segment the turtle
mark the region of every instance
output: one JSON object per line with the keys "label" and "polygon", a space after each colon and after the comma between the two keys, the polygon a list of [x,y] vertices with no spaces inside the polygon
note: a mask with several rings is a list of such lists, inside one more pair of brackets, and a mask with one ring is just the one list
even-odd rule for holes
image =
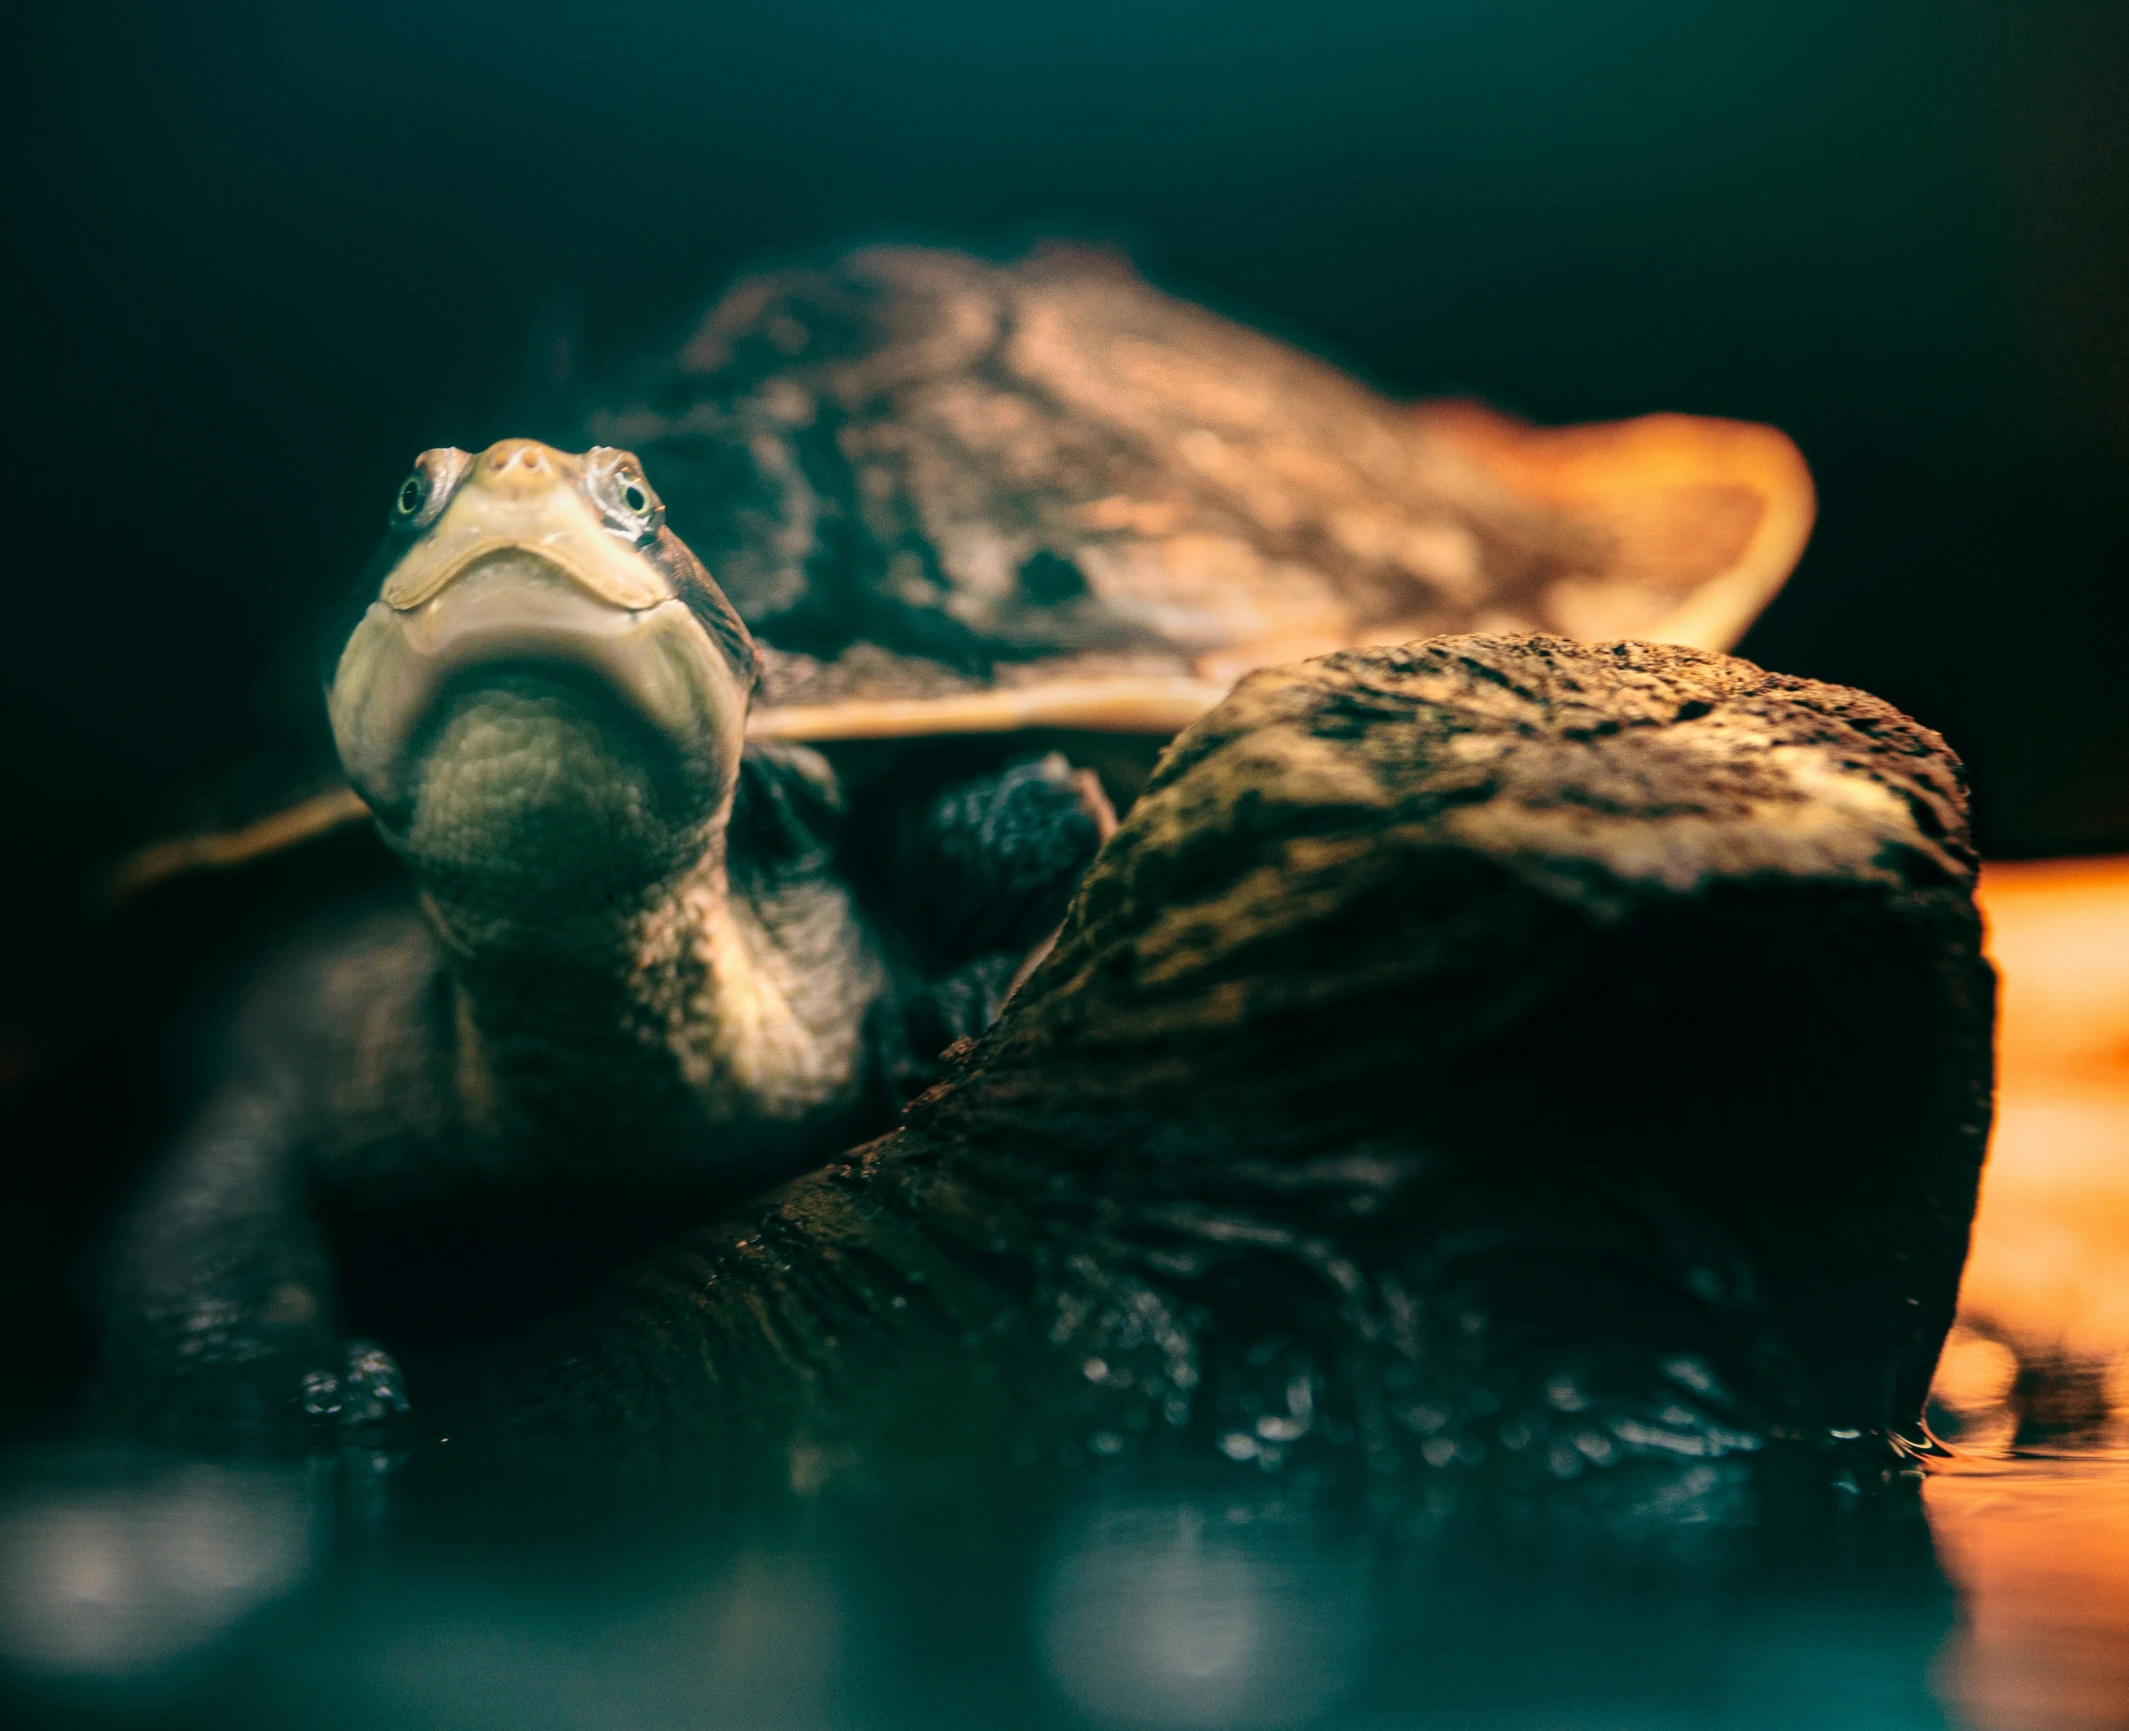
{"label": "turtle", "polygon": [[1326,651],[1481,627],[1728,646],[1787,575],[1811,525],[1811,481],[1792,444],[1771,428],[1677,416],[1547,432],[1471,404],[1400,405],[1314,357],[1153,288],[1108,254],[1050,246],[1011,263],[894,247],[741,280],[667,361],[639,370],[561,446],[526,437],[424,452],[390,496],[385,533],[326,686],[344,784],[239,830],[180,838],[136,857],[119,879],[129,893],[206,865],[228,869],[360,819],[408,868],[292,941],[249,992],[217,1084],[150,1173],[117,1233],[107,1284],[105,1388],[166,1418],[373,1420],[404,1408],[403,1378],[377,1339],[482,1324],[880,1131],[936,1074],[940,1051],[988,1026],[1054,935],[1076,883],[1164,744],[1251,669]]}
{"label": "turtle", "polygon": [[1983,947],[1963,767],[1940,736],[1868,694],[1677,646],[1470,634],[1262,669],[1181,734],[1085,877],[1052,954],[890,1133],[630,1262],[567,1307],[465,1357],[413,1361],[454,1450],[491,1447],[701,1490],[916,1480],[964,1497],[1012,1461],[1241,1461],[1255,1471],[1364,1472],[1435,1520],[1484,1496],[1560,1514],[1570,1481],[1607,1511],[1671,1507],[1705,1523],[1754,1462],[1857,1487],[1907,1464],[1888,1441],[1915,1429],[1957,1298],[1991,1119],[1995,980]]}

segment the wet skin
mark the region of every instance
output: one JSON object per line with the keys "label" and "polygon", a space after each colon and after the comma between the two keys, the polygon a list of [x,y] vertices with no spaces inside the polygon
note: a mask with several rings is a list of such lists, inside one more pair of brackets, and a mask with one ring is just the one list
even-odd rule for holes
{"label": "wet skin", "polygon": [[[847,1139],[910,1052],[917,986],[832,833],[838,781],[812,752],[731,748],[707,635],[639,651],[682,597],[649,585],[579,643],[530,530],[498,554],[414,488],[412,544],[476,551],[387,568],[333,692],[344,757],[419,888],[418,905],[336,922],[262,990],[230,1077],[136,1214],[114,1306],[114,1382],[167,1412],[274,1416],[302,1389],[322,1415],[366,1418],[397,1404],[391,1361],[340,1345],[358,1327],[415,1349],[425,1416],[462,1441],[480,1433],[733,1483],[756,1471],[792,1485],[904,1453],[958,1485],[1004,1460],[1215,1453],[1260,1464],[1359,1450],[1384,1474],[1459,1465],[1546,1488],[1636,1461],[1661,1477],[1787,1446],[1876,1449],[1917,1414],[1954,1297],[1987,1126],[1992,980],[1980,955],[1959,768],[1941,742],[1876,700],[1688,650],[1473,635],[1259,673],[1175,743],[1086,880],[1053,954],[897,1132],[718,1220],[749,1184]],[[951,789],[925,809],[930,906],[966,909],[1010,838],[1051,833],[1009,815],[1072,785],[1040,762]],[[854,1024],[858,1064],[747,1065],[776,1026],[811,1060]],[[501,466],[507,503],[535,469],[511,446]],[[443,1340],[486,1300],[494,1330]]]}
{"label": "wet skin", "polygon": [[[150,1417],[237,1423],[378,1417],[405,1404],[395,1363],[351,1328],[451,1332],[502,1302],[508,1309],[882,1127],[942,1044],[989,1021],[1020,962],[1051,928],[1101,832],[1086,780],[1053,755],[919,791],[887,824],[853,818],[835,762],[816,749],[746,740],[757,658],[743,622],[682,542],[633,456],[601,447],[579,456],[514,439],[479,453],[428,451],[395,495],[364,611],[339,657],[327,701],[342,764],[409,876],[399,894],[323,918],[249,993],[218,1086],[146,1183],[118,1240],[107,1291],[107,1392]],[[916,930],[895,885],[920,884],[924,909],[998,907],[949,934]]]}

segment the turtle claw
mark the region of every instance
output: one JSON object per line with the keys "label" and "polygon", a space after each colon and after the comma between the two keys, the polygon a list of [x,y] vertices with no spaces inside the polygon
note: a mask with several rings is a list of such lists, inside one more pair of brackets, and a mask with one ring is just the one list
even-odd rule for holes
{"label": "turtle claw", "polygon": [[373,1342],[353,1341],[346,1344],[342,1368],[337,1371],[322,1369],[308,1371],[302,1378],[300,1405],[305,1417],[317,1424],[344,1427],[379,1425],[405,1414],[409,1409],[402,1373],[390,1353]]}

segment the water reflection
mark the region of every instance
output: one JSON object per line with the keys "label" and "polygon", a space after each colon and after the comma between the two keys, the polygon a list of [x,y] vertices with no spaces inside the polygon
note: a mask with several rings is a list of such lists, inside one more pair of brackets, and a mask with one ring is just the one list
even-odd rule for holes
{"label": "water reflection", "polygon": [[1960,1323],[1949,1338],[1932,1391],[1928,1422],[1954,1452],[1932,1463],[1925,1504],[1944,1566],[1962,1594],[1962,1622],[1937,1660],[1936,1683],[1965,1723],[1984,1731],[2095,1731],[2129,1724],[2129,859],[1990,864],[1980,886],[1992,953],[2002,973],[1998,1116],[1961,1301]]}
{"label": "water reflection", "polygon": [[1456,1731],[1572,1726],[1783,1731],[1852,1725],[1944,1731],[1928,1668],[1951,1623],[1911,1494],[1773,1504],[1762,1485],[1719,1522],[1689,1497],[1671,1510],[1685,1543],[1649,1544],[1666,1505],[1638,1496],[1623,1528],[1609,1504],[1564,1527],[1555,1508],[1477,1519],[1372,1499],[1366,1484],[1213,1461],[1206,1471],[1125,1467],[1088,1474],[1040,1472],[959,1502],[868,1493],[696,1510],[586,1491],[524,1466],[443,1460],[430,1448],[381,1478],[328,1458],[302,1466],[177,1461],[10,1496],[0,1722],[173,1726],[546,1731],[550,1728],[900,1728],[1409,1727]]}
{"label": "water reflection", "polygon": [[318,1551],[310,1475],[299,1465],[247,1465],[118,1457],[74,1464],[65,1477],[40,1485],[33,1479],[0,1505],[0,1651],[15,1667],[53,1677],[121,1678],[168,1665],[205,1645],[302,1581]]}
{"label": "water reflection", "polygon": [[1034,1615],[1046,1674],[1073,1703],[1097,1721],[1119,1725],[1267,1727],[1299,1723],[1320,1713],[1352,1689],[1361,1674],[1371,1636],[1371,1581],[1363,1559],[1348,1547],[1325,1542],[1305,1516],[1288,1504],[1260,1495],[1254,1498],[1174,1498],[1096,1504],[1068,1522]]}
{"label": "water reflection", "polygon": [[2020,906],[2001,873],[1991,911],[2008,978],[2003,1117],[1962,1315],[1936,1377],[1929,1422],[1953,1452],[1932,1460],[1926,1483],[1864,1484],[1829,1460],[1797,1477],[1763,1450],[1600,1466],[1591,1446],[1545,1504],[1471,1520],[1440,1463],[1395,1490],[1315,1478],[1292,1458],[1268,1476],[1262,1458],[1310,1420],[1307,1383],[1185,1482],[1105,1459],[929,1500],[876,1483],[860,1503],[808,1473],[788,1503],[699,1510],[596,1492],[523,1461],[448,1460],[457,1449],[424,1444],[405,1459],[339,1449],[305,1460],[211,1459],[86,1447],[0,1463],[0,1724],[101,1725],[547,1731],[547,1727],[1044,1728],[1253,1727],[1437,1731],[1799,1731],[1854,1727],[1979,1731],[2115,1731],[2129,1721],[2129,1113],[2129,867],[2105,878],[2120,942],[2094,942],[2091,908],[2070,921],[2062,897],[2097,895],[2091,869]]}
{"label": "water reflection", "polygon": [[2129,1408],[2121,1355],[2095,1357],[2056,1342],[2012,1344],[1982,1330],[1984,1323],[1954,1329],[1932,1390],[1931,1428],[1953,1445],[1951,1454],[1933,1462],[1924,1496],[1939,1552],[1963,1599],[1961,1623],[1939,1657],[1935,1675],[1942,1694],[1977,1731],[2097,1731],[2129,1724]]}
{"label": "water reflection", "polygon": [[575,1584],[460,1576],[420,1581],[348,1645],[328,1638],[306,1656],[314,1681],[305,1692],[333,1696],[355,1711],[357,1723],[382,1727],[416,1724],[451,1731],[667,1726],[807,1728],[849,1722],[843,1707],[849,1630],[842,1585],[829,1560],[815,1553],[748,1551],[722,1559],[709,1571],[656,1585],[609,1576]]}
{"label": "water reflection", "polygon": [[2001,1459],[1962,1457],[1932,1475],[1926,1491],[1932,1527],[1947,1569],[1962,1589],[1962,1623],[1938,1660],[1938,1686],[1977,1731],[2108,1731],[2129,1723],[2129,1456],[2113,1452]]}

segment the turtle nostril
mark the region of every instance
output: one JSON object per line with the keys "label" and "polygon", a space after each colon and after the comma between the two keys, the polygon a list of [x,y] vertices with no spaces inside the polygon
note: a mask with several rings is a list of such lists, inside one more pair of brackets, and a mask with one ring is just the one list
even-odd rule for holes
{"label": "turtle nostril", "polygon": [[483,486],[499,494],[527,498],[545,492],[556,485],[559,473],[556,464],[556,454],[537,442],[529,440],[507,440],[490,447],[482,459]]}

